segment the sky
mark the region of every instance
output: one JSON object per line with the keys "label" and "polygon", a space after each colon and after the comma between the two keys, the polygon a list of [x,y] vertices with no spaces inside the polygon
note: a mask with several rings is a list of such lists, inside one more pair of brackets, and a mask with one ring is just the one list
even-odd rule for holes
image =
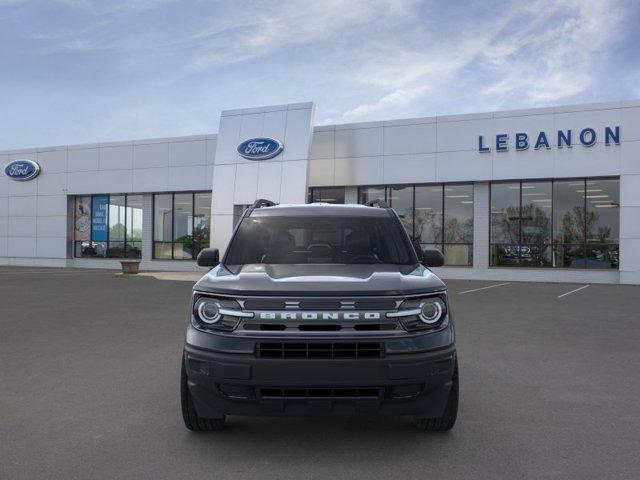
{"label": "sky", "polygon": [[253,1],[83,0],[0,0],[0,150],[30,147],[213,133],[217,132],[220,112],[226,109],[309,101],[316,102],[316,125],[633,99],[640,97],[640,2],[607,0],[523,1],[305,0]]}

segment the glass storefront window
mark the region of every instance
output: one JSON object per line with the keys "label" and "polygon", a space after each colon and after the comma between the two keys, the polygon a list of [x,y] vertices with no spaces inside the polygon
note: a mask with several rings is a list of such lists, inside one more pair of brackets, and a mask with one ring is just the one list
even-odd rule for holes
{"label": "glass storefront window", "polygon": [[172,234],[173,198],[172,194],[156,194],[154,197],[154,254],[154,258],[159,259],[172,259]]}
{"label": "glass storefront window", "polygon": [[310,202],[314,203],[318,202],[334,204],[345,204],[345,191],[344,187],[315,187],[310,190]]}
{"label": "glass storefront window", "polygon": [[203,193],[194,193],[194,214],[193,237],[194,243],[193,252],[196,257],[203,248],[208,248],[210,244],[211,203],[212,197],[211,193]]}
{"label": "glass storefront window", "polygon": [[473,240],[473,185],[447,185],[443,186],[444,194],[444,256],[446,265],[468,266],[472,264]]}
{"label": "glass storefront window", "polygon": [[360,187],[358,190],[358,203],[363,204],[377,199],[382,200],[386,200],[386,190],[384,186],[373,186],[371,187]]}
{"label": "glass storefront window", "polygon": [[581,179],[554,181],[529,181],[506,183],[492,183],[491,188],[490,266],[522,266],[568,268],[618,268],[619,218],[619,179]]}
{"label": "glass storefront window", "polygon": [[443,227],[443,185],[430,185],[428,186],[415,186],[415,217],[414,236],[423,244],[429,244],[442,243]]}
{"label": "glass storefront window", "polygon": [[193,193],[181,193],[174,195],[173,242],[173,259],[189,259],[193,258],[193,238],[192,234],[193,222]]}
{"label": "glass storefront window", "polygon": [[154,194],[154,222],[153,255],[155,259],[195,259],[202,248],[208,247],[210,243],[211,192],[179,192],[181,193]]}
{"label": "glass storefront window", "polygon": [[413,202],[414,204],[413,194],[414,186],[393,186],[388,188],[387,194],[387,198],[390,205],[396,212],[401,222],[407,231],[410,237],[414,238],[413,226],[414,222],[413,215]]}
{"label": "glass storefront window", "polygon": [[417,250],[436,249],[443,252],[446,266],[471,266],[473,261],[473,184],[437,184],[435,185],[391,185],[386,187],[360,187],[359,192],[359,202],[365,203],[374,199],[385,199],[396,212]]}
{"label": "glass storefront window", "polygon": [[519,241],[520,215],[520,183],[495,183],[491,185],[491,201],[490,242],[493,243],[517,245]]}
{"label": "glass storefront window", "polygon": [[109,195],[76,196],[75,205],[74,255],[78,257],[141,258],[142,228],[142,195],[117,194]]}
{"label": "glass storefront window", "polygon": [[109,202],[109,222],[108,253],[108,257],[124,257],[125,245],[125,228],[126,216],[125,199],[125,195],[111,195]]}
{"label": "glass storefront window", "polygon": [[142,195],[127,195],[127,227],[126,231],[127,239],[127,245],[126,247],[127,257],[139,258],[142,254]]}

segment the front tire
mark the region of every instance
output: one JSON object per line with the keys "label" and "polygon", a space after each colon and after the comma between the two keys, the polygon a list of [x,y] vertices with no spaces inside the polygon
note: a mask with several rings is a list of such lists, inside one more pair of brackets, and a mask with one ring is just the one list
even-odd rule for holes
{"label": "front tire", "polygon": [[453,375],[451,388],[443,414],[439,417],[433,418],[415,418],[415,425],[417,429],[424,431],[442,432],[451,430],[456,423],[458,407],[459,391],[458,362],[456,361]]}
{"label": "front tire", "polygon": [[186,428],[192,431],[218,431],[224,428],[226,417],[224,416],[214,419],[201,418],[197,413],[188,387],[186,371],[184,364],[182,361],[181,376],[181,405],[183,418]]}

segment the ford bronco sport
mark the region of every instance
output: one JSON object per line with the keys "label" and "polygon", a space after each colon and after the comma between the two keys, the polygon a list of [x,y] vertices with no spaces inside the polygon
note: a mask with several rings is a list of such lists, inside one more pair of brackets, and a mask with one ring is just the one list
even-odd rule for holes
{"label": "ford bronco sport", "polygon": [[188,430],[221,430],[227,415],[411,415],[420,430],[447,431],[455,425],[458,403],[458,368],[451,311],[445,284],[426,267],[443,265],[442,254],[434,250],[416,251],[395,212],[380,200],[366,205],[279,205],[260,199],[243,213],[221,262],[217,249],[205,249],[198,255],[197,264],[212,269],[194,285],[182,364],[181,399],[183,418]]}

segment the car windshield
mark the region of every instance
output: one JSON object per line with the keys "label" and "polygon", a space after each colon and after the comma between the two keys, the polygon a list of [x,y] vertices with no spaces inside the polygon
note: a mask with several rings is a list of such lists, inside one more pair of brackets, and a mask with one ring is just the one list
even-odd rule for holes
{"label": "car windshield", "polygon": [[406,234],[398,221],[392,217],[316,216],[271,216],[247,217],[243,219],[229,247],[225,261],[226,266],[253,264],[397,264],[406,265],[418,263],[415,254]]}

